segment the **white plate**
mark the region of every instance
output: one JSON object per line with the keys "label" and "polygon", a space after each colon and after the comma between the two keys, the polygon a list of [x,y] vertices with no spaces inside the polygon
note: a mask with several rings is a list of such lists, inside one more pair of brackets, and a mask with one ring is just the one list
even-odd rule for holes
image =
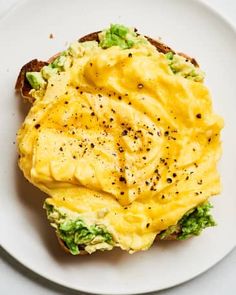
{"label": "white plate", "polygon": [[[0,73],[1,105],[0,109],[1,127],[1,175],[1,208],[0,233],[1,243],[8,252],[23,264],[37,273],[57,283],[75,289],[94,293],[113,294],[121,294],[140,293],[158,290],[176,285],[190,279],[208,269],[226,255],[236,244],[235,230],[236,222],[236,188],[235,184],[236,168],[236,88],[235,77],[236,61],[235,57],[236,47],[236,35],[232,28],[221,18],[198,1],[182,0],[152,0],[146,1],[124,0],[115,1],[103,0],[70,1],[56,0],[46,1],[37,0],[33,1],[22,1],[7,15],[0,21],[0,40],[1,62]],[[224,187],[222,195],[214,199],[214,214],[218,222],[218,227],[207,230],[199,237],[183,242],[164,242],[154,245],[149,251],[130,255],[118,250],[105,253],[97,253],[91,256],[79,257],[68,256],[60,248],[53,233],[48,224],[42,206],[44,195],[25,181],[16,165],[16,148],[14,144],[16,131],[23,119],[26,107],[14,93],[14,84],[18,71],[23,64],[35,57],[44,60],[66,47],[65,43],[85,34],[108,26],[111,22],[124,24],[138,27],[141,32],[153,37],[162,36],[164,41],[175,48],[197,58],[207,75],[207,83],[212,91],[216,111],[224,117],[226,125],[223,135],[224,153],[220,167]],[[49,38],[50,33],[54,35],[54,39]]]}

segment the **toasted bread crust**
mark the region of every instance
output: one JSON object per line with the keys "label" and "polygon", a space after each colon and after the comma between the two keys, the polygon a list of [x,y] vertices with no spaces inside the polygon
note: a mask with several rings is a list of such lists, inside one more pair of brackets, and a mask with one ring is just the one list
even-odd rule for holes
{"label": "toasted bread crust", "polygon": [[100,32],[101,34],[101,31],[96,31],[98,32],[94,32],[86,35],[80,38],[79,37],[79,42],[94,41],[95,41],[99,42],[99,38],[98,36]]}
{"label": "toasted bread crust", "polygon": [[29,83],[26,78],[26,72],[33,71],[37,72],[40,71],[43,66],[48,65],[48,62],[40,61],[36,59],[33,59],[22,67],[19,74],[15,85],[15,89],[20,92],[21,96],[27,100],[31,103],[33,103],[34,99],[30,94],[30,90],[32,89],[31,85]]}

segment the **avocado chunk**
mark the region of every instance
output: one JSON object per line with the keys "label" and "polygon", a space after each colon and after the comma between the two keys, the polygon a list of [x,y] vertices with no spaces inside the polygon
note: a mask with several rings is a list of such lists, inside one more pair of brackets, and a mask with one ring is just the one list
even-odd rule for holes
{"label": "avocado chunk", "polygon": [[104,225],[99,224],[99,225],[96,224],[88,225],[83,219],[80,215],[63,208],[56,207],[45,202],[44,207],[46,209],[48,218],[52,225],[56,230],[57,234],[60,238],[65,244],[69,250],[71,254],[75,255],[79,254],[81,250],[85,250],[89,253],[93,253],[97,250],[110,250],[113,248],[114,244],[113,238],[111,234]]}
{"label": "avocado chunk", "polygon": [[166,59],[168,60],[168,64],[172,72],[177,75],[181,76],[187,79],[192,80],[196,82],[203,82],[204,78],[204,73],[199,68],[194,66],[192,63],[182,56],[179,55],[172,52],[169,52],[165,54]]}
{"label": "avocado chunk", "polygon": [[100,41],[99,46],[100,46],[105,49],[114,46],[118,46],[122,48],[122,49],[126,49],[130,48],[135,44],[139,43],[140,42],[147,42],[147,41],[144,37],[138,36],[134,29],[133,28],[129,28],[122,25],[116,24],[111,24],[110,28],[107,29],[103,31],[99,34],[99,39]]}
{"label": "avocado chunk", "polygon": [[47,66],[45,66],[41,69],[41,73],[44,79],[48,80],[49,78],[58,73],[58,69],[56,68],[52,68],[51,64]]}
{"label": "avocado chunk", "polygon": [[45,86],[46,85],[46,81],[44,79],[41,73],[42,72],[27,72],[26,75],[26,77],[29,83],[32,87],[33,88],[36,90],[37,90]]}
{"label": "avocado chunk", "polygon": [[171,226],[159,234],[160,239],[164,239],[173,234],[176,234],[178,240],[184,240],[189,238],[194,235],[196,236],[201,234],[202,230],[208,227],[211,227],[216,225],[216,223],[210,213],[210,209],[214,207],[208,202],[199,205],[199,206],[190,210],[186,213],[185,214],[176,225]]}
{"label": "avocado chunk", "polygon": [[56,58],[53,62],[46,66],[45,66],[41,69],[41,73],[44,79],[48,80],[48,79],[54,75],[59,73],[60,72],[65,70],[65,67],[69,60],[68,59],[66,55],[66,52],[63,52],[60,56]]}
{"label": "avocado chunk", "polygon": [[81,42],[78,41],[71,43],[68,49],[68,53],[70,56],[78,58],[83,56],[87,50],[88,51],[98,48],[98,42],[96,41],[89,41]]}
{"label": "avocado chunk", "polygon": [[63,55],[61,55],[54,60],[50,65],[52,68],[56,68],[60,70],[61,71],[65,69],[64,67],[66,62],[67,58],[66,56],[62,54]]}

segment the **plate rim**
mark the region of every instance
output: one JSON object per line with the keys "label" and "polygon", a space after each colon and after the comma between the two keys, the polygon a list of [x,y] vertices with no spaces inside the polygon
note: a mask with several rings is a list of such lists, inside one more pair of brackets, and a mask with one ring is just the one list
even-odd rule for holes
{"label": "plate rim", "polygon": [[[103,291],[95,292],[85,288],[80,288],[74,287],[54,277],[50,276],[50,274],[44,274],[40,271],[36,270],[26,261],[23,258],[15,256],[13,251],[9,250],[0,236],[0,247],[13,259],[18,263],[31,272],[35,274],[44,280],[64,288],[66,288],[72,291],[76,291],[83,292],[87,294],[108,295],[136,295],[147,294],[173,288],[174,287],[179,286],[194,279],[200,275],[204,274],[212,268],[217,265],[236,248],[236,242],[232,243],[220,258],[220,259],[214,261],[202,270],[200,270],[186,279],[180,281],[167,286],[165,286],[159,289],[148,289],[140,291],[129,293],[119,292],[115,292]],[[214,7],[211,4],[207,3],[203,0],[190,0],[194,3],[202,7],[209,12],[215,17],[219,19],[236,37],[236,26],[228,18],[223,15]],[[12,14],[19,6],[26,5],[29,0],[18,0],[7,9],[0,17],[0,24]],[[26,276],[30,279],[28,275]]]}

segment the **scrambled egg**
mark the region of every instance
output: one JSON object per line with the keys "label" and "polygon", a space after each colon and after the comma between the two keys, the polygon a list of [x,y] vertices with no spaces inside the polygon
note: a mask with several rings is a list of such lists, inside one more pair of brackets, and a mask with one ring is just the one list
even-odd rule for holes
{"label": "scrambled egg", "polygon": [[47,76],[47,84],[43,90],[32,90],[32,94],[36,99],[18,133],[19,165],[27,179],[50,196],[45,202],[57,208],[62,208],[64,213],[73,216],[77,216],[90,226],[95,224],[104,226],[111,235],[115,245],[131,252],[148,249],[152,244],[157,234],[178,222],[187,211],[203,203],[211,196],[220,193],[220,181],[217,169],[217,162],[221,154],[220,139],[220,131],[223,126],[222,119],[213,112],[211,98],[208,89],[203,84],[173,73],[164,54],[160,53],[150,44],[138,44],[128,49],[122,49],[116,46],[105,49],[98,46],[96,42],[83,45],[77,42],[71,54],[66,57],[67,64],[63,70]]}

